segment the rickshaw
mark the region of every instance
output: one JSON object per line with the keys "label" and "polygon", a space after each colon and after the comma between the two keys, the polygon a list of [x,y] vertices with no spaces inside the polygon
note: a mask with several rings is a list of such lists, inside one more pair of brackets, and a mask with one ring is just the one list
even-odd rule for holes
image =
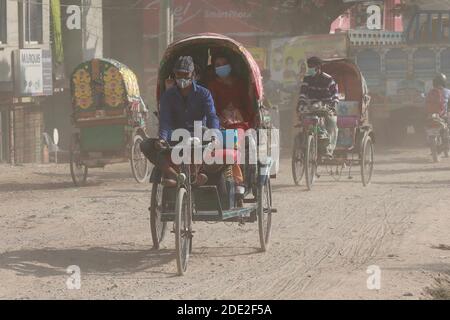
{"label": "rickshaw", "polygon": [[72,120],[76,130],[72,137],[70,152],[70,170],[73,182],[77,186],[82,186],[86,184],[89,168],[103,168],[109,164],[120,163],[130,161],[132,174],[136,181],[140,183],[148,182],[150,174],[150,164],[140,150],[140,144],[147,136],[146,131],[148,115],[148,111],[140,95],[137,79],[134,73],[126,66],[118,61],[107,59],[94,59],[80,64],[73,72],[71,78],[71,87],[73,114]]}
{"label": "rickshaw", "polygon": [[310,101],[307,113],[301,115],[299,123],[296,127],[300,130],[295,138],[292,159],[292,171],[295,184],[300,186],[301,180],[305,177],[307,189],[311,190],[316,178],[321,176],[318,173],[318,166],[325,166],[328,173],[336,180],[340,179],[344,170],[348,167],[348,176],[351,180],[351,170],[353,166],[359,165],[363,186],[368,186],[372,178],[374,166],[374,149],[375,137],[372,126],[369,122],[369,110],[370,98],[365,80],[356,64],[349,59],[330,59],[324,61],[322,71],[332,76],[338,84],[341,101],[339,103],[337,109],[337,119],[339,131],[337,146],[332,159],[324,156],[324,148],[329,142],[324,126],[324,116],[328,112],[327,106],[319,101]]}
{"label": "rickshaw", "polygon": [[[272,224],[272,214],[276,212],[272,205],[271,178],[276,178],[278,155],[276,148],[278,142],[272,140],[272,131],[276,131],[271,120],[271,109],[263,104],[263,86],[259,68],[252,56],[241,44],[225,36],[217,34],[201,34],[188,37],[169,46],[165,53],[159,70],[157,92],[158,99],[165,90],[165,80],[169,77],[176,59],[180,56],[192,56],[197,67],[198,83],[204,84],[204,77],[210,67],[209,60],[210,50],[218,49],[225,50],[236,70],[240,71],[239,76],[246,80],[249,86],[249,93],[254,105],[256,137],[253,141],[258,150],[265,150],[267,155],[265,161],[259,160],[252,164],[246,160],[242,166],[245,179],[246,191],[243,207],[237,208],[232,189],[228,183],[230,178],[230,166],[224,166],[218,170],[212,170],[207,174],[212,182],[200,187],[194,187],[193,182],[196,178],[192,165],[181,163],[177,188],[162,187],[161,182],[161,171],[155,166],[150,179],[152,186],[150,213],[151,232],[154,248],[159,249],[169,224],[173,222],[173,232],[175,236],[175,246],[178,276],[186,273],[189,256],[192,252],[193,238],[193,222],[233,222],[241,224],[258,222],[260,248],[264,252],[269,248]],[[246,150],[250,150],[251,139],[246,139]],[[192,148],[205,148],[204,144],[200,145],[192,144]],[[265,135],[258,129],[265,129]],[[231,130],[223,130],[223,134]]]}

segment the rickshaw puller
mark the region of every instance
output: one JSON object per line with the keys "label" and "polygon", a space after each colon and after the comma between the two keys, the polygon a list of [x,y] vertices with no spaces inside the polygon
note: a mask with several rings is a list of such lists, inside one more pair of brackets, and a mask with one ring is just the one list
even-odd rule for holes
{"label": "rickshaw puller", "polygon": [[[155,143],[154,148],[161,150],[165,149],[171,139],[171,133],[177,129],[185,129],[193,132],[194,122],[199,121],[203,122],[204,126],[210,129],[220,129],[220,123],[216,111],[213,99],[209,90],[197,84],[194,78],[194,63],[192,57],[188,56],[181,56],[177,61],[174,67],[173,71],[175,75],[176,86],[169,89],[162,95],[160,105],[160,116],[159,141],[146,143]],[[170,158],[170,155],[159,158],[158,165],[163,172],[164,176],[162,183],[165,186],[177,186],[176,182],[178,173]],[[205,173],[199,173],[197,180],[197,185],[205,185],[208,179]],[[151,145],[144,146],[140,149],[152,149]]]}
{"label": "rickshaw puller", "polygon": [[333,153],[336,147],[338,135],[337,116],[336,110],[339,102],[338,86],[332,76],[322,71],[322,67],[323,61],[318,57],[312,57],[307,60],[308,70],[307,75],[304,79],[300,89],[300,95],[297,112],[300,114],[306,111],[304,109],[307,105],[308,100],[317,100],[329,103],[330,105],[330,111],[327,117],[325,118],[327,131],[330,138],[330,142],[326,151],[329,158],[333,158]]}

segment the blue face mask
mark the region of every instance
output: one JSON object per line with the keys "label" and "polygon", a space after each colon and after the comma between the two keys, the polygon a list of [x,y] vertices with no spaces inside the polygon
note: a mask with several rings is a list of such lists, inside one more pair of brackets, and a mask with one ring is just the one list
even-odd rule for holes
{"label": "blue face mask", "polygon": [[231,73],[231,67],[229,64],[220,67],[216,67],[216,73],[219,77],[224,78],[228,77]]}
{"label": "blue face mask", "polygon": [[309,76],[315,76],[317,73],[316,68],[308,68],[307,73],[305,73]]}

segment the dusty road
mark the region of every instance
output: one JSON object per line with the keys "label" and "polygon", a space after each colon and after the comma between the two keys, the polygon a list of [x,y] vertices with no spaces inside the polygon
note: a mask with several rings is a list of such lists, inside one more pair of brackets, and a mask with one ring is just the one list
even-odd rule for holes
{"label": "dusty road", "polygon": [[[289,159],[284,159],[281,176],[274,184],[274,203],[279,209],[274,218],[272,244],[268,253],[259,253],[257,225],[249,225],[195,224],[194,253],[190,261],[188,275],[182,278],[175,277],[176,267],[173,252],[174,245],[173,234],[168,234],[160,252],[152,251],[148,214],[150,187],[135,184],[130,177],[129,166],[117,165],[93,172],[89,187],[72,188],[67,165],[56,165],[15,167],[0,164],[0,299],[19,298],[81,299],[112,298],[139,299],[358,299],[415,299],[428,298],[423,289],[433,284],[435,276],[450,274],[450,251],[443,250],[450,242],[450,159],[432,165],[425,149],[404,149],[400,151],[378,151],[376,172],[370,188],[361,188],[358,169],[354,171],[355,179],[336,182],[326,175],[321,178],[312,193],[292,185]],[[66,267],[77,264],[81,270],[81,290],[68,290]],[[368,290],[366,268],[375,265],[381,270],[381,290]]]}

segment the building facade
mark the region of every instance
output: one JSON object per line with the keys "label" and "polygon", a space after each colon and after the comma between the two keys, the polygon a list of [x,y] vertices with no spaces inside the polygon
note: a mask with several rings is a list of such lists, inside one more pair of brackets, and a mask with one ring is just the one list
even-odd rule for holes
{"label": "building facade", "polygon": [[68,77],[75,66],[84,60],[103,56],[103,37],[102,0],[28,0],[18,1],[0,0],[0,162],[19,163],[38,163],[43,161],[43,132],[51,133],[56,128],[60,133],[61,148],[68,149],[72,130],[70,121],[71,105]]}

